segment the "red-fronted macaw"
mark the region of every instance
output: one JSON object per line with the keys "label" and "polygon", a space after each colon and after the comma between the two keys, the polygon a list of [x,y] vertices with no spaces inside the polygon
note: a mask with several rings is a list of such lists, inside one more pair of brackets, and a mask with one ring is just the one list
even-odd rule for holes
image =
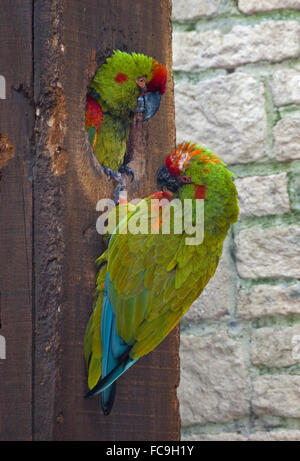
{"label": "red-fronted macaw", "polygon": [[99,68],[89,88],[86,103],[86,120],[85,124],[91,146],[95,155],[107,174],[122,184],[121,173],[127,173],[134,177],[133,172],[123,163],[126,152],[126,145],[129,135],[130,125],[136,112],[144,112],[144,120],[150,119],[159,109],[161,97],[165,92],[166,88],[167,72],[165,67],[154,59],[141,54],[114,51],[113,55]]}
{"label": "red-fronted macaw", "polygon": [[[142,356],[152,351],[172,330],[202,291],[215,272],[222,252],[223,242],[231,224],[237,220],[239,212],[236,187],[233,182],[233,175],[219,158],[206,149],[192,143],[181,144],[166,160],[166,164],[158,173],[158,185],[163,190],[144,199],[123,218],[112,235],[107,249],[97,261],[99,265],[96,296],[94,309],[87,326],[85,337],[85,358],[88,368],[89,396],[101,393],[102,405],[105,414],[109,414],[114,400],[116,380]],[[186,204],[185,199],[189,199],[191,214],[190,218],[193,225],[201,226],[197,219],[197,207],[200,199],[204,200],[204,234],[202,243],[187,244],[187,237],[191,236],[184,230],[180,233],[175,233],[175,222],[171,220],[170,233],[164,235],[161,231],[163,226],[162,222],[165,215],[171,216],[169,205],[175,198],[179,204]],[[122,233],[127,227],[137,222],[140,216],[147,216],[147,228],[146,233],[135,234],[130,232]],[[166,199],[163,208],[156,207],[159,199]],[[152,213],[156,208],[156,215]],[[181,220],[186,219],[181,215]]]}

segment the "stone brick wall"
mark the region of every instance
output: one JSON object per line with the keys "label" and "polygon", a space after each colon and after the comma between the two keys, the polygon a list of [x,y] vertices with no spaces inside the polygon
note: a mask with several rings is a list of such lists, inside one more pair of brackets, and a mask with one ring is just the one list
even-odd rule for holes
{"label": "stone brick wall", "polygon": [[173,0],[174,42],[173,40],[177,141],[192,140],[210,148],[227,162],[238,177],[236,181],[240,199],[241,215],[226,242],[223,256],[215,276],[199,299],[193,305],[181,324],[181,384],[178,392],[181,406],[182,438],[186,440],[300,440],[300,78],[300,0]]}

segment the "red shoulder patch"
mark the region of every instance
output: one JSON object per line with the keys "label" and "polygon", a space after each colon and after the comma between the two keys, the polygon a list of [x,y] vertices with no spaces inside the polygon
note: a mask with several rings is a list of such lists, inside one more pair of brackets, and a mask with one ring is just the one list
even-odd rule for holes
{"label": "red shoulder patch", "polygon": [[89,95],[88,95],[86,99],[86,113],[85,124],[86,128],[96,127],[97,133],[103,121],[103,113],[101,107],[97,101]]}
{"label": "red shoulder patch", "polygon": [[129,78],[126,74],[119,72],[115,77],[115,79],[114,79],[116,83],[121,84],[129,80]]}
{"label": "red shoulder patch", "polygon": [[149,196],[151,199],[155,199],[159,200],[166,199],[169,201],[173,200],[172,199],[172,193],[168,191],[159,191],[154,193]]}
{"label": "red shoulder patch", "polygon": [[[166,213],[166,208],[167,204],[166,202],[162,204],[161,203],[162,200],[167,200],[167,202],[171,202],[173,195],[168,191],[159,191],[147,197],[151,199],[151,208],[150,206],[151,214],[151,226],[153,233],[159,233],[159,229],[160,229],[162,225],[163,217]],[[167,214],[170,214],[169,210],[167,210]]]}
{"label": "red shoulder patch", "polygon": [[203,185],[195,185],[195,191],[194,198],[197,199],[205,199],[206,197],[206,187]]}

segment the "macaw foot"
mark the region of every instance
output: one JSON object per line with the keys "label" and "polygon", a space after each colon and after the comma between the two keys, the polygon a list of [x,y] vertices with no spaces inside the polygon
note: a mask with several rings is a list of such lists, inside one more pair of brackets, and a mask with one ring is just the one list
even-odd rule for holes
{"label": "macaw foot", "polygon": [[109,178],[110,179],[112,179],[119,183],[121,182],[123,183],[122,177],[120,172],[115,171],[110,168],[103,165],[102,166],[102,167],[105,173]]}
{"label": "macaw foot", "polygon": [[123,191],[126,191],[125,185],[123,181],[121,182],[119,182],[114,191],[114,201],[116,204],[117,206],[120,202],[120,196]]}
{"label": "macaw foot", "polygon": [[119,169],[119,173],[125,173],[126,175],[131,177],[131,182],[133,182],[135,176],[133,170],[129,167],[126,165],[122,165]]}
{"label": "macaw foot", "polygon": [[117,172],[106,166],[102,165],[102,167],[105,173],[109,178],[114,180],[118,183],[114,191],[114,200],[116,204],[119,204],[120,200],[120,194],[121,192],[126,190],[126,189],[122,176],[121,171]]}

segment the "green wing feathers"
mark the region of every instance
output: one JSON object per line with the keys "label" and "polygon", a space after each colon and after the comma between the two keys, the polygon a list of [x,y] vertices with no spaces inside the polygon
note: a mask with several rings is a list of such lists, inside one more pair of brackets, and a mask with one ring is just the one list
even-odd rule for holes
{"label": "green wing feathers", "polygon": [[[207,257],[208,249],[205,244],[198,246],[185,246],[183,235],[177,234],[142,234],[134,235],[130,234],[124,235],[112,235],[108,251],[109,256],[108,271],[111,283],[110,295],[117,319],[117,332],[127,343],[133,345],[130,356],[134,359],[148,353],[154,348],[167,336],[203,289],[215,271],[222,249],[222,242],[208,261]],[[137,212],[138,207],[119,225],[121,230]]]}
{"label": "green wing feathers", "polygon": [[102,256],[102,265],[98,273],[96,287],[94,309],[87,325],[84,341],[84,354],[86,365],[88,369],[88,387],[91,389],[97,384],[101,376],[102,358],[101,328],[102,305],[104,294],[104,285],[106,274],[107,265],[106,264],[106,252]]}
{"label": "green wing feathers", "polygon": [[123,163],[123,161],[126,151],[127,140],[129,135],[130,123],[130,119],[128,121],[113,117],[108,114],[104,113],[104,118],[95,143],[94,153],[100,163],[116,171],[117,171]]}

